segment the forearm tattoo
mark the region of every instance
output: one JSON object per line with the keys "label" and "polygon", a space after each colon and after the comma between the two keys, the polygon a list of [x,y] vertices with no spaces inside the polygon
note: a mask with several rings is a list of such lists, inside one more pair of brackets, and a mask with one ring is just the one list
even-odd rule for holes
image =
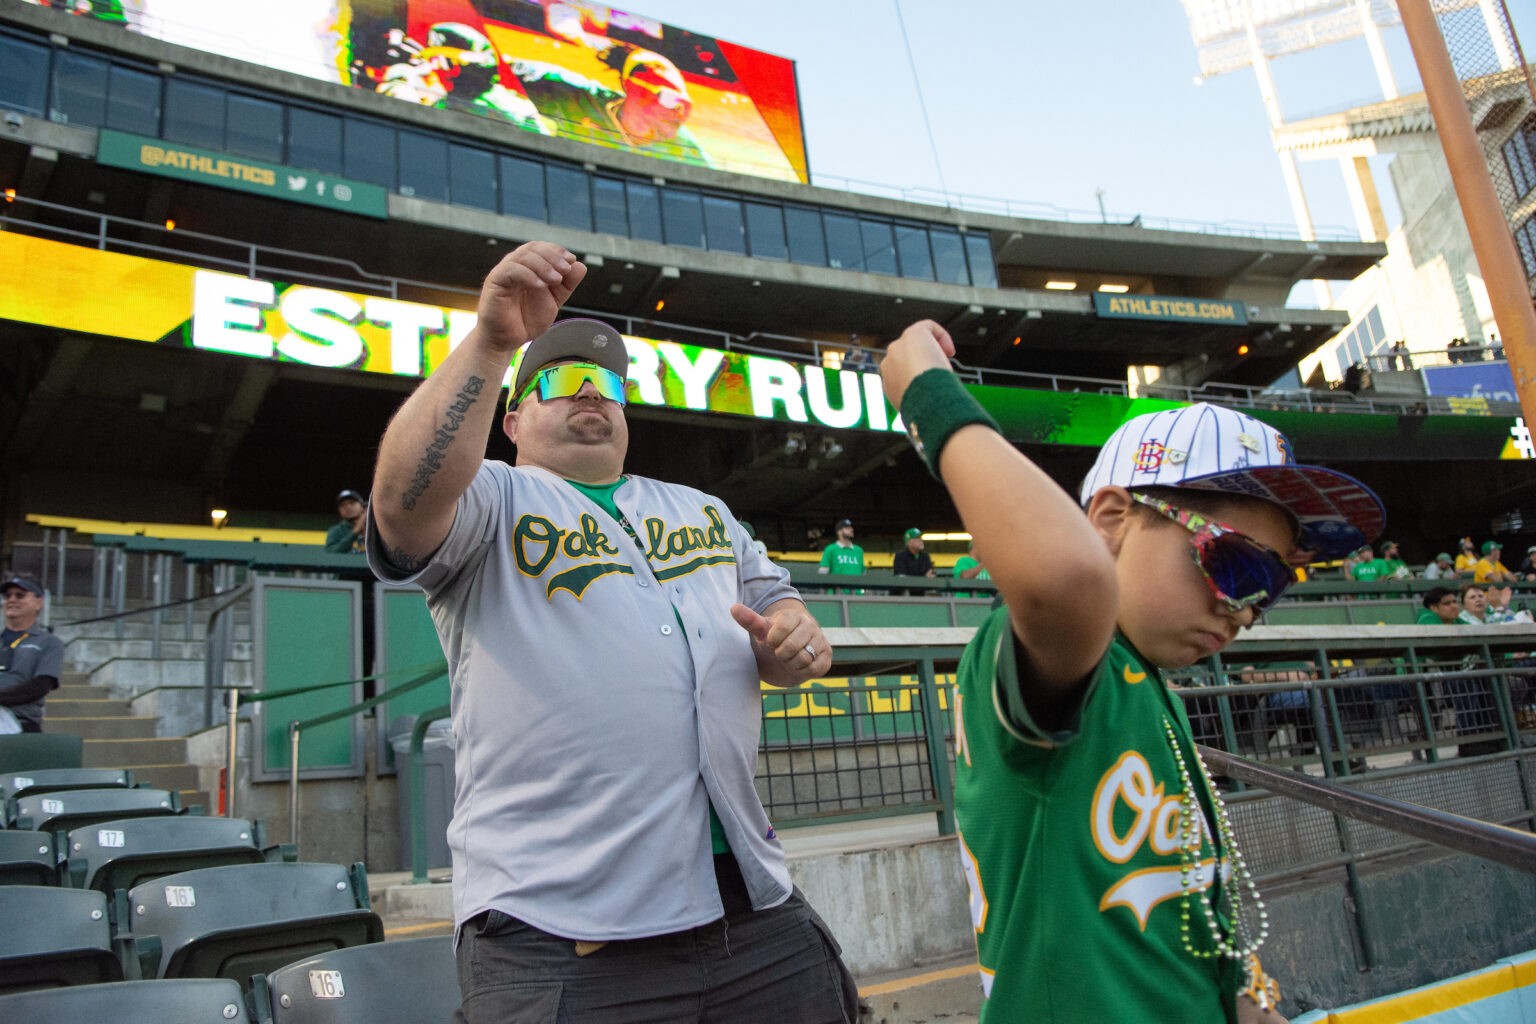
{"label": "forearm tattoo", "polygon": [[402,508],[408,511],[414,509],[417,500],[430,486],[433,478],[441,468],[443,456],[455,439],[458,431],[465,419],[468,411],[482,392],[486,381],[476,376],[470,376],[461,390],[457,393],[455,402],[446,410],[444,422],[438,427],[433,440],[425,449],[410,484],[401,496]]}
{"label": "forearm tattoo", "polygon": [[429,562],[427,558],[415,556],[397,547],[382,545],[381,549],[384,560],[388,566],[403,575],[413,574],[425,566]]}

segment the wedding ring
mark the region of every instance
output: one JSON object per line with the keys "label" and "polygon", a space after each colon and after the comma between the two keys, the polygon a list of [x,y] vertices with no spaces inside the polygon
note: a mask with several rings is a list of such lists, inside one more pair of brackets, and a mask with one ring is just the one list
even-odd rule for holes
{"label": "wedding ring", "polygon": [[817,655],[815,650],[809,643],[803,648],[810,658],[814,661]]}

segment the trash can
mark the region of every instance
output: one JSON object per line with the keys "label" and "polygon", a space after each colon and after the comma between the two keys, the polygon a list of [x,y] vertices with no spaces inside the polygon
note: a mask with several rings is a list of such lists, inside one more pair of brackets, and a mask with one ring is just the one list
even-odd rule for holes
{"label": "trash can", "polygon": [[[455,770],[454,740],[449,718],[428,724],[421,755],[424,771],[424,804],[427,845],[427,867],[432,868],[452,866],[446,833],[453,806]],[[388,736],[397,767],[399,822],[400,870],[412,870],[411,812],[412,804],[408,767],[411,734],[417,720],[415,715],[397,716],[389,725]]]}

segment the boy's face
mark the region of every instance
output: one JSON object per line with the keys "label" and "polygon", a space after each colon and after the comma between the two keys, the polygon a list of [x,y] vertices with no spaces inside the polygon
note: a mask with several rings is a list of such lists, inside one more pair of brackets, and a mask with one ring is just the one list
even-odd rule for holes
{"label": "boy's face", "polygon": [[[1228,646],[1240,629],[1252,623],[1257,615],[1251,607],[1235,613],[1216,597],[1192,556],[1191,533],[1176,523],[1132,513],[1121,535],[1116,561],[1120,592],[1118,626],[1144,656],[1161,668],[1183,668]],[[1281,553],[1292,549],[1294,533],[1288,516],[1276,506],[1254,502],[1221,506],[1208,516]],[[1105,537],[1114,552],[1115,541]]]}
{"label": "boy's face", "polygon": [[1459,616],[1461,608],[1458,596],[1453,593],[1447,593],[1433,606],[1433,610],[1442,621],[1448,623],[1454,622]]}

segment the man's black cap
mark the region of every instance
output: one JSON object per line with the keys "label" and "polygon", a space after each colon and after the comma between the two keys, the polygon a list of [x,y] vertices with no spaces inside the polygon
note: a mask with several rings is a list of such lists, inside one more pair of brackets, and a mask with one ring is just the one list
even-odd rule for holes
{"label": "man's black cap", "polygon": [[335,503],[339,506],[343,502],[349,499],[358,501],[359,503],[366,504],[366,500],[357,492],[353,490],[347,489],[340,492]]}
{"label": "man's black cap", "polygon": [[44,597],[44,591],[40,585],[29,579],[22,577],[14,577],[0,584],[0,595],[12,588],[20,588],[39,597]]}
{"label": "man's black cap", "polygon": [[842,529],[844,526],[853,527],[851,520],[847,518],[842,518],[836,524],[835,529]]}

